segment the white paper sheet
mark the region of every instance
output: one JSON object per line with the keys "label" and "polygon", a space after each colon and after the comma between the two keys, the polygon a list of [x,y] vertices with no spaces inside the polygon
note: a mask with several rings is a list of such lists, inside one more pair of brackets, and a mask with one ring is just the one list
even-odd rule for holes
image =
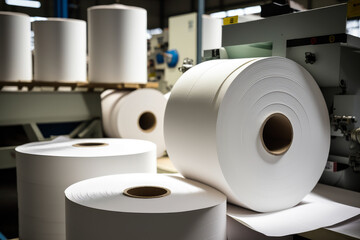
{"label": "white paper sheet", "polygon": [[345,221],[338,224],[336,224],[330,227],[326,228],[327,229],[331,231],[345,235],[358,239],[360,239],[360,217],[359,215],[357,216]]}
{"label": "white paper sheet", "polygon": [[[341,204],[344,203],[348,204],[357,202],[359,206],[360,193],[357,193],[320,184],[318,184],[311,193],[306,196],[298,205],[288,209],[276,212],[264,213],[259,213],[229,204],[228,205],[227,215],[252,229],[268,236],[283,236],[305,232],[333,225],[356,216],[360,214],[360,208],[349,205]],[[356,232],[353,227],[349,227],[353,230],[348,234],[355,236]],[[347,234],[346,227],[342,227],[343,233]],[[336,230],[336,227],[332,229]]]}
{"label": "white paper sheet", "polygon": [[241,224],[236,220],[228,216],[227,219],[227,240],[254,240],[293,240],[293,236],[274,237],[270,237],[265,235],[250,228],[242,224]]}

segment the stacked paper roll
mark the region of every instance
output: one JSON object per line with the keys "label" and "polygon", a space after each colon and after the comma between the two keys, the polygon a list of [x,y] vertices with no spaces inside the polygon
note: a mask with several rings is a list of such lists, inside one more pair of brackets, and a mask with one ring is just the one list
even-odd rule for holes
{"label": "stacked paper roll", "polygon": [[16,148],[17,172],[19,217],[19,227],[20,239],[32,240],[65,239],[65,203],[63,194],[65,189],[72,184],[78,181],[98,176],[121,173],[156,173],[156,147],[153,143],[141,140],[119,139],[77,139],[59,138],[49,142],[41,142],[26,144]]}
{"label": "stacked paper roll", "polygon": [[119,83],[147,83],[147,40],[146,36],[147,22],[147,13],[145,9],[141,8],[117,4],[107,5],[95,6],[88,9],[88,18],[89,30],[88,34],[89,48],[89,82]]}
{"label": "stacked paper roll", "polygon": [[163,155],[165,150],[165,142],[163,132],[163,122],[165,109],[167,101],[163,94],[159,91],[154,89],[140,89],[131,92],[127,91],[105,91],[102,95],[102,105],[103,125],[105,133],[108,137],[141,139],[154,142],[157,146],[157,156],[159,157]]}
{"label": "stacked paper roll", "polygon": [[38,81],[67,82],[79,82],[86,81],[86,22],[82,20],[55,18],[49,18],[46,20],[33,22],[34,36],[34,79]]}
{"label": "stacked paper roll", "polygon": [[181,174],[188,178],[200,181],[215,187],[226,194],[231,203],[261,212],[269,212],[289,208],[300,202],[304,196],[312,190],[323,172],[328,155],[330,139],[330,128],[327,108],[320,90],[313,78],[304,68],[290,60],[278,57],[266,58],[219,60],[204,62],[192,68],[181,76],[173,88],[166,109],[164,124],[166,145],[169,157]]}
{"label": "stacked paper roll", "polygon": [[0,81],[32,81],[32,60],[30,44],[31,42],[30,29],[30,18],[27,14],[0,11]]}
{"label": "stacked paper roll", "polygon": [[65,193],[66,199],[66,234],[67,240],[90,239],[131,239],[135,240],[148,239],[154,239],[163,240],[167,239],[182,240],[189,240],[210,239],[217,240],[226,239],[226,197],[221,193],[206,185],[176,176],[157,174],[122,174],[89,179],[75,184],[66,189]]}

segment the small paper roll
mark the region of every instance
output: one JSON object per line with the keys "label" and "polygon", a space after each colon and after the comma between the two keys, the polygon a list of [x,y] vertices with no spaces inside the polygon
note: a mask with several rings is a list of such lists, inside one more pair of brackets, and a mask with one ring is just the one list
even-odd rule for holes
{"label": "small paper roll", "polygon": [[[167,239],[182,240],[197,240],[201,239],[226,240],[226,196],[209,186],[176,176],[157,174],[121,174],[90,179],[74,184],[65,190],[66,202],[66,234],[67,240],[90,239],[132,239],[136,240],[147,239],[154,239],[163,240]],[[132,190],[133,197],[125,194]]]}
{"label": "small paper roll", "polygon": [[322,94],[314,79],[304,68],[291,60],[279,57],[263,58],[223,60],[208,61],[195,66],[181,76],[173,88],[166,109],[164,125],[166,145],[170,159],[181,174],[186,177],[206,183],[224,192],[231,203],[261,212],[269,212],[289,208],[299,203],[312,189],[320,178],[326,164],[330,142],[330,128],[328,111]]}
{"label": "small paper roll", "polygon": [[[131,139],[70,139],[62,137],[48,142],[39,142],[22,145],[16,148],[18,200],[20,224],[19,229],[21,239],[33,240],[57,239],[61,236],[65,240],[65,206],[63,193],[66,188],[75,182],[93,177],[112,174],[125,173],[156,173],[156,145],[147,141]],[[23,215],[27,217],[22,219]]]}
{"label": "small paper roll", "polygon": [[141,8],[116,4],[110,5],[101,5],[88,8],[88,18],[89,30],[88,34],[89,48],[89,82],[122,83],[147,83],[147,41],[146,37],[147,21],[147,13],[145,9]]}
{"label": "small paper roll", "polygon": [[103,123],[105,134],[110,137],[118,137],[147,140],[154,142],[157,146],[157,156],[160,157],[164,154],[165,148],[165,144],[163,132],[163,122],[165,109],[167,101],[163,94],[159,91],[154,89],[141,89],[131,92],[122,92],[114,91],[110,93],[105,91],[102,95],[102,105]]}
{"label": "small paper roll", "polygon": [[30,42],[31,44],[31,32],[30,17],[26,14],[10,12],[4,12],[0,11],[0,81],[32,81],[32,60]]}
{"label": "small paper roll", "polygon": [[82,20],[55,18],[49,18],[46,20],[33,22],[34,36],[34,43],[35,47],[34,52],[34,79],[38,81],[63,82],[81,82],[86,81],[86,22]]}
{"label": "small paper roll", "polygon": [[108,91],[104,91],[101,95],[101,99],[102,117],[103,128],[106,135],[106,136],[113,137],[119,137],[114,132],[111,125],[112,117],[111,115],[113,114],[115,104],[124,96],[131,92],[129,91],[120,91],[106,90]]}

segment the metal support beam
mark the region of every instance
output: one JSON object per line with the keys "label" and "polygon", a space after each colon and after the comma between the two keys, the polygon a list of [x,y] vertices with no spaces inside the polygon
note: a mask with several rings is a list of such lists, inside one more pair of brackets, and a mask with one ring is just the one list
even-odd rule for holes
{"label": "metal support beam", "polygon": [[198,0],[198,5],[197,24],[197,59],[196,63],[198,64],[201,63],[202,59],[202,17],[204,13],[205,5],[205,1],[203,0]]}
{"label": "metal support beam", "polygon": [[166,17],[165,16],[165,0],[160,0],[159,7],[160,7],[159,12],[160,10],[160,28],[163,28],[161,29],[165,28],[165,24],[166,26],[165,21]]}
{"label": "metal support beam", "polygon": [[5,104],[0,104],[0,126],[6,126],[27,124],[34,123],[57,123],[68,122],[85,121],[97,118],[101,118],[101,105],[100,92],[60,92],[56,91],[52,92],[37,92],[0,92],[0,103],[7,103]]}
{"label": "metal support beam", "polygon": [[81,138],[98,138],[102,137],[102,129],[101,120],[97,119],[95,119],[82,131],[77,135]]}
{"label": "metal support beam", "polygon": [[23,127],[26,134],[28,138],[31,142],[40,141],[44,140],[44,138],[41,132],[36,123],[30,123],[28,124],[24,124]]}

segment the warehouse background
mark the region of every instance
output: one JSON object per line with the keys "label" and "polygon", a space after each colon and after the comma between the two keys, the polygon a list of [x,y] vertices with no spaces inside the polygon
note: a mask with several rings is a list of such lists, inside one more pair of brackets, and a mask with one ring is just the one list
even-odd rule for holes
{"label": "warehouse background", "polygon": [[[87,8],[91,6],[116,3],[141,7],[146,9],[148,13],[148,29],[168,27],[168,17],[197,11],[198,1],[194,0],[120,0],[85,0],[87,1],[75,0],[64,1],[58,0],[40,0],[41,6],[40,8],[26,8],[7,5],[5,0],[1,0],[0,3],[0,10],[5,11],[22,12],[31,16],[50,17],[58,17],[59,7],[63,2],[67,2],[68,10],[68,17],[73,18],[87,20]],[[215,12],[252,6],[259,5],[270,4],[274,1],[268,0],[264,1],[260,0],[205,0],[205,13],[208,14]],[[298,0],[289,2],[294,5],[299,5],[306,9],[310,9],[322,7],[347,2],[343,0]],[[282,0],[277,0],[278,6],[284,4],[288,1]]]}
{"label": "warehouse background", "polygon": [[[78,19],[87,20],[87,10],[90,6],[117,3],[141,7],[147,9],[148,23],[148,29],[163,28],[168,28],[168,18],[174,16],[186,13],[195,12],[198,10],[198,0],[146,0],[82,0],[39,0],[41,7],[37,8],[30,8],[8,5],[5,0],[0,0],[0,11],[6,11],[26,13],[31,16],[44,17],[61,17],[65,15],[61,10],[66,5],[66,17]],[[16,169],[0,169],[0,229],[7,229],[8,232],[3,232],[9,237],[17,237],[18,230],[17,225],[17,205],[16,182]],[[205,0],[205,13],[210,14],[215,12],[260,5],[265,5],[272,6],[273,15],[279,14],[284,9],[287,1],[278,0],[276,5],[270,0],[265,1],[257,0]],[[290,1],[291,7],[295,9],[312,9],[347,2],[343,0],[297,0],[295,1]],[[12,132],[15,130],[8,127],[0,127],[0,131],[2,131],[2,136],[7,136],[6,131]]]}

